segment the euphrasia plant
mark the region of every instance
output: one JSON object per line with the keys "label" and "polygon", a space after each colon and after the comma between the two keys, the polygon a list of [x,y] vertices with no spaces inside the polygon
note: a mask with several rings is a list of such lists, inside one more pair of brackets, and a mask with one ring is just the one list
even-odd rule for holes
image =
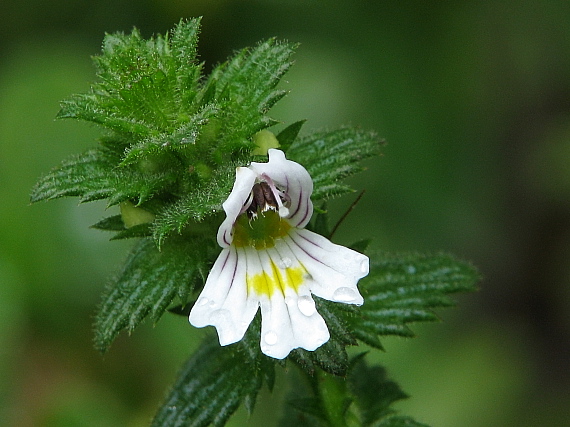
{"label": "euphrasia plant", "polygon": [[478,278],[475,269],[446,255],[366,254],[368,242],[356,242],[348,248],[332,243],[327,219],[326,200],[354,191],[342,180],[362,170],[361,161],[380,154],[381,142],[374,133],[348,127],[300,134],[304,120],[288,125],[275,135],[267,129],[279,123],[266,114],[287,93],[276,86],[291,65],[295,45],[271,39],[237,53],[205,77],[196,52],[199,18],[181,22],[169,34],[146,40],[135,30],[129,35],[117,34],[105,36],[101,55],[94,58],[98,79],[87,93],[73,96],[62,103],[58,117],[78,119],[100,125],[105,131],[97,147],[67,159],[40,180],[32,191],[31,202],[75,195],[82,202],[106,199],[109,206],[119,205],[120,214],[107,217],[92,227],[113,232],[113,239],[133,238],[135,243],[126,263],[107,287],[95,319],[95,346],[104,353],[122,330],[133,331],[146,317],[155,323],[166,311],[187,316],[194,327],[215,326],[216,330],[189,359],[153,421],[152,426],[223,425],[241,403],[251,412],[261,386],[274,387],[276,367],[297,367],[306,380],[297,384],[280,425],[333,425],[417,426],[422,425],[391,410],[391,403],[407,396],[386,377],[382,368],[367,366],[363,351],[349,358],[346,348],[363,342],[368,348],[383,349],[379,337],[387,335],[412,336],[409,322],[437,320],[432,308],[453,305],[448,293],[472,290]]}

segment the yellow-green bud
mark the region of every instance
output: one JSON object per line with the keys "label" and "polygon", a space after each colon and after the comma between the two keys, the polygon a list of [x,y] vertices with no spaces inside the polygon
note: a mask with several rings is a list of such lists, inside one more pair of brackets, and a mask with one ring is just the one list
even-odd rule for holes
{"label": "yellow-green bud", "polygon": [[124,224],[126,228],[129,228],[138,225],[151,222],[155,220],[155,215],[139,207],[136,207],[131,201],[126,201],[119,204],[122,219]]}
{"label": "yellow-green bud", "polygon": [[253,155],[262,155],[267,156],[269,148],[276,148],[281,147],[276,137],[273,133],[268,130],[264,129],[256,133],[253,137],[253,141],[257,147],[250,153]]}
{"label": "yellow-green bud", "polygon": [[212,174],[212,169],[207,165],[203,163],[199,163],[194,166],[193,170],[198,176],[201,180],[207,180],[211,178]]}

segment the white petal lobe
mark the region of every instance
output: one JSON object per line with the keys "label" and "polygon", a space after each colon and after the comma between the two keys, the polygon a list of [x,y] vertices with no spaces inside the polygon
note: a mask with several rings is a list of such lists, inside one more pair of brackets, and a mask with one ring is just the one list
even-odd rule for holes
{"label": "white petal lobe", "polygon": [[232,231],[233,226],[245,203],[249,197],[257,176],[251,169],[244,167],[238,167],[236,170],[236,178],[234,185],[230,194],[222,206],[226,214],[226,218],[222,223],[218,230],[217,239],[219,245],[224,248],[229,246],[233,240]]}

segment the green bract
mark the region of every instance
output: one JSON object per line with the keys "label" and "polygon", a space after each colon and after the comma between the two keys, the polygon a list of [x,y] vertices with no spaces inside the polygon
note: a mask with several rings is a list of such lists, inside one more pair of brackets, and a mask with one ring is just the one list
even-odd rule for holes
{"label": "green bract", "polygon": [[[268,115],[269,109],[287,93],[276,86],[289,68],[296,45],[271,39],[240,51],[205,77],[196,50],[200,19],[181,21],[169,34],[144,40],[136,29],[130,34],[112,34],[105,37],[101,54],[94,58],[98,78],[87,93],[72,96],[62,103],[58,118],[77,119],[97,124],[105,131],[97,147],[69,158],[40,179],[30,195],[33,202],[74,195],[82,202],[106,199],[109,206],[120,205],[120,212],[98,222],[92,227],[113,232],[113,239],[138,238],[125,264],[108,285],[95,320],[95,347],[106,352],[121,330],[133,331],[147,316],[156,322],[165,311],[187,314],[220,251],[215,235],[223,219],[222,204],[231,192],[237,167],[265,161],[268,148],[279,146],[290,159],[306,167],[314,182],[312,201],[324,208],[307,227],[329,238],[324,200],[354,191],[342,180],[364,169],[360,161],[379,154],[381,142],[374,133],[347,127],[300,134],[304,119],[288,125],[275,136],[266,129],[278,123]],[[387,335],[410,336],[409,322],[436,320],[431,309],[452,304],[447,294],[473,289],[478,277],[476,269],[449,256],[395,255],[380,254],[371,258],[371,273],[358,284],[365,301],[363,307],[348,306],[319,299],[315,300],[332,338],[314,352],[296,349],[287,358],[310,377],[324,375],[321,380],[311,382],[313,395],[292,401],[295,411],[303,412],[308,425],[419,425],[406,417],[394,416],[389,404],[406,396],[376,368],[368,368],[359,357],[350,361],[345,348],[362,342],[381,349],[379,337]],[[259,352],[260,317],[255,319],[241,342],[222,348],[208,339],[186,365],[154,421],[153,426],[223,425],[241,402],[253,411],[256,395],[263,383],[273,387],[275,360]],[[275,236],[280,235],[270,217],[256,229],[245,232],[238,239],[265,243],[263,234],[269,228]],[[383,402],[371,402],[366,389],[379,390]],[[347,386],[329,375],[348,377]],[[364,251],[365,243],[353,246]],[[318,387],[330,387],[326,394]]]}

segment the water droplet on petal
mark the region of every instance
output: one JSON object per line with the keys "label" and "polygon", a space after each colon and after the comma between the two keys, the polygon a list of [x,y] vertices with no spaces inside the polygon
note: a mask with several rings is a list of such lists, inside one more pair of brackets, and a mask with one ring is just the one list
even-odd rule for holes
{"label": "water droplet on petal", "polygon": [[268,332],[264,335],[264,341],[269,345],[274,345],[277,343],[278,339],[278,337],[276,333],[272,331]]}
{"label": "water droplet on petal", "polygon": [[209,320],[214,324],[222,328],[231,325],[232,321],[231,317],[231,313],[227,310],[223,309],[219,309],[211,313]]}
{"label": "water droplet on petal", "polygon": [[278,263],[280,268],[285,269],[291,267],[292,263],[292,261],[290,258],[286,257],[284,257]]}
{"label": "water droplet on petal", "polygon": [[347,302],[347,303],[355,301],[357,299],[357,295],[356,291],[350,288],[346,287],[341,287],[337,289],[336,289],[332,296],[333,300],[339,302]]}
{"label": "water droplet on petal", "polygon": [[215,301],[211,300],[213,301],[209,301],[209,307],[213,308],[214,307],[217,305]]}
{"label": "water droplet on petal", "polygon": [[361,259],[360,268],[361,272],[365,274],[368,274],[369,270],[369,263],[367,258],[365,257],[363,257],[362,261]]}
{"label": "water droplet on petal", "polygon": [[201,297],[198,301],[198,303],[196,303],[200,306],[203,306],[207,304],[209,302],[208,298],[204,297]]}
{"label": "water droplet on petal", "polygon": [[315,304],[313,300],[310,296],[306,295],[299,297],[297,303],[298,307],[302,314],[308,317],[312,315],[316,312]]}

